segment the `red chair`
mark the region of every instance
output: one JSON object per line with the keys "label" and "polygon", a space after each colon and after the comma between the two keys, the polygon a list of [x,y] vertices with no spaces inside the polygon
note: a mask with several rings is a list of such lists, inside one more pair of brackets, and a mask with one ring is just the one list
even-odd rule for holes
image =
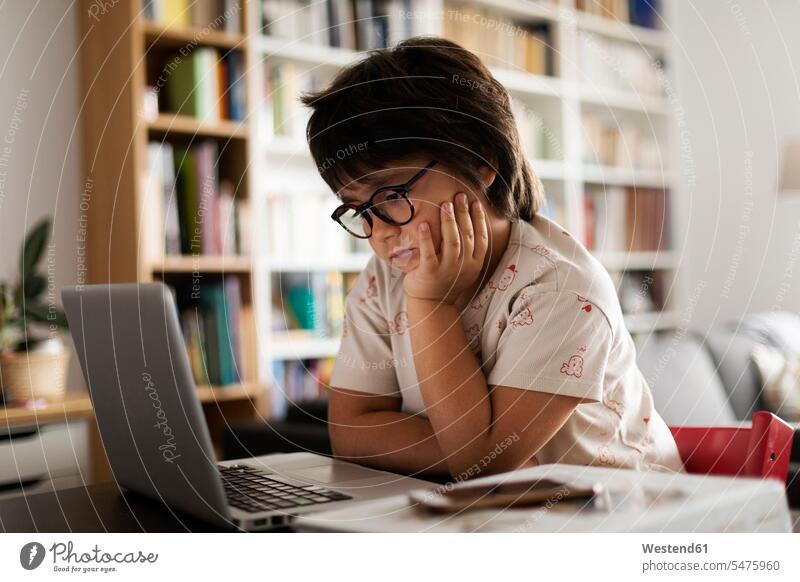
{"label": "red chair", "polygon": [[774,414],[761,410],[753,415],[751,427],[742,428],[724,427],[670,427],[687,473],[766,478],[778,480],[782,483],[786,483],[794,432],[793,428]]}

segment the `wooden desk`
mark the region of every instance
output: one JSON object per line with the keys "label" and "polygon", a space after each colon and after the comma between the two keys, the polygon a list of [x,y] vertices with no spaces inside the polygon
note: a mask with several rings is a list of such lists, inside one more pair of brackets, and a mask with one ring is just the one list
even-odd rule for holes
{"label": "wooden desk", "polygon": [[213,526],[183,514],[178,514],[163,505],[135,494],[123,493],[114,482],[51,492],[0,500],[0,531],[7,532],[196,532],[220,531]]}

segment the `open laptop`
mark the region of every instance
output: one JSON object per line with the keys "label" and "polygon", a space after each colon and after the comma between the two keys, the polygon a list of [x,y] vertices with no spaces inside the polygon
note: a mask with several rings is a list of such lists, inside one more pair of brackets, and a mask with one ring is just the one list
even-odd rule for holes
{"label": "open laptop", "polygon": [[216,525],[249,530],[267,529],[288,523],[295,516],[432,487],[432,483],[367,468],[310,453],[272,455],[220,462],[216,461],[178,320],[174,297],[169,287],[161,283],[80,286],[63,288],[62,295],[69,326],[95,411],[101,437],[115,480],[122,486]]}

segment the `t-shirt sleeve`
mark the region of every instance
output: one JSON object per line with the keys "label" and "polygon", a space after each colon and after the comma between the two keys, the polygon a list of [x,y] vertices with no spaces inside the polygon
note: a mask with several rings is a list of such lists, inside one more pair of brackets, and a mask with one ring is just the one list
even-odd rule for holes
{"label": "t-shirt sleeve", "polygon": [[499,385],[583,398],[592,401],[602,401],[604,375],[613,340],[612,328],[606,316],[599,307],[578,293],[570,291],[535,291],[534,285],[522,289],[515,299],[499,338],[495,363],[487,378],[487,385]]}
{"label": "t-shirt sleeve", "polygon": [[346,298],[342,337],[339,351],[335,361],[329,385],[334,388],[344,388],[379,395],[400,396],[387,320],[383,314],[381,303],[386,297],[386,290],[382,289],[374,270],[367,268],[357,278]]}

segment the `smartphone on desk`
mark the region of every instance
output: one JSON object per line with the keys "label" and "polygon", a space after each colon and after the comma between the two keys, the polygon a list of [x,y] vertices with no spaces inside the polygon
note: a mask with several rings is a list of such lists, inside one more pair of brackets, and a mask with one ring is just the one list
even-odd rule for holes
{"label": "smartphone on desk", "polygon": [[602,485],[580,486],[555,480],[539,478],[527,480],[484,485],[460,484],[448,490],[436,490],[414,491],[409,494],[410,500],[422,508],[439,513],[453,513],[471,509],[502,508],[541,505],[548,502],[555,503],[566,500],[590,500],[603,492]]}

